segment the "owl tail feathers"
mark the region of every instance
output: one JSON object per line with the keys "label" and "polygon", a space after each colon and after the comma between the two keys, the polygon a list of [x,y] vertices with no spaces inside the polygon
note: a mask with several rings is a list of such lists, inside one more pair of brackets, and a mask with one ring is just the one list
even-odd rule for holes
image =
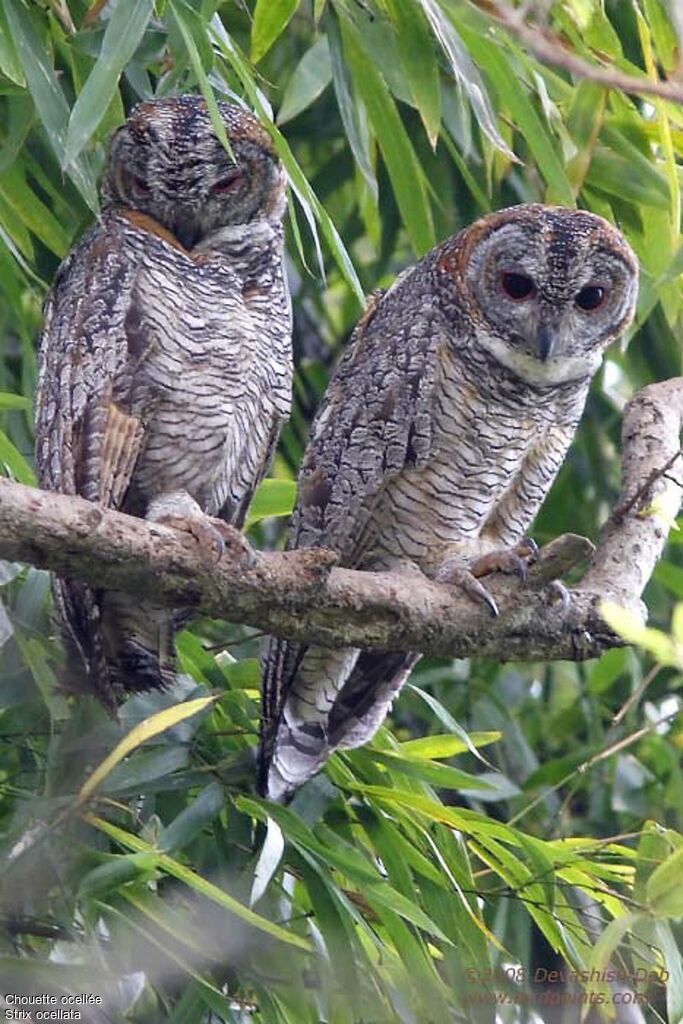
{"label": "owl tail feathers", "polygon": [[278,803],[287,803],[301,786],[320,771],[330,753],[327,741],[325,725],[319,722],[299,722],[290,724],[285,722],[280,725],[271,755],[263,765],[261,780],[261,792],[269,799]]}
{"label": "owl tail feathers", "polygon": [[[263,728],[260,787],[262,794],[275,802],[286,803],[302,785],[319,772],[333,751],[359,747],[370,741],[383,722],[394,700],[419,658],[417,654],[405,652],[388,653],[350,649],[327,650],[312,647],[298,663],[295,678],[288,685],[290,699],[286,700],[275,725],[265,724]],[[292,700],[292,693],[298,691],[299,700]],[[336,695],[330,704],[329,695],[336,690]],[[310,717],[301,717],[310,707]]]}
{"label": "owl tail feathers", "polygon": [[70,693],[93,695],[114,717],[118,706],[128,693],[167,688],[175,681],[175,666],[173,613],[120,593],[98,592],[76,581],[57,579],[54,585],[55,602],[66,654],[66,667],[61,680],[63,690]]}

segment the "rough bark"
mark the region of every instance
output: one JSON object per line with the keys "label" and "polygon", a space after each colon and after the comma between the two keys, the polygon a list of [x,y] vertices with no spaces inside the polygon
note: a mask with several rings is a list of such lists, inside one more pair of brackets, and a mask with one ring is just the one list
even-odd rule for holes
{"label": "rough bark", "polygon": [[[683,415],[683,377],[643,388],[626,408],[622,430],[623,480],[619,502],[603,529],[596,549],[582,538],[566,534],[543,549],[525,584],[496,575],[486,582],[502,612],[497,619],[458,592],[419,577],[354,571],[335,567],[332,553],[321,550],[260,553],[251,568],[225,554],[217,564],[204,561],[196,541],[186,534],[105,509],[81,499],[53,494],[0,479],[0,558],[33,564],[100,586],[142,596],[286,637],[333,646],[356,646],[460,657],[479,655],[502,660],[585,659],[621,643],[600,616],[600,603],[607,598],[634,609],[641,607],[640,596],[664,547],[670,523],[679,509],[683,492],[679,437]],[[579,583],[563,594],[551,581],[589,560],[588,570]]]}

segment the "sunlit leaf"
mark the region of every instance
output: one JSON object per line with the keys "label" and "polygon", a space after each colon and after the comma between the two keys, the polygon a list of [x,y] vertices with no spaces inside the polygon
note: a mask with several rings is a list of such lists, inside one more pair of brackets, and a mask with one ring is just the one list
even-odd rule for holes
{"label": "sunlit leaf", "polygon": [[299,5],[299,0],[257,0],[252,24],[251,41],[251,57],[256,64],[267,52],[284,30]]}
{"label": "sunlit leaf", "polygon": [[648,879],[646,887],[646,898],[653,911],[657,914],[674,918],[683,917],[683,886],[681,882],[683,875],[683,848],[674,852],[655,869]]}
{"label": "sunlit leaf", "polygon": [[116,746],[104,760],[91,774],[81,788],[78,795],[80,803],[85,801],[98,787],[115,766],[134,750],[149,739],[207,708],[216,698],[211,696],[185,702],[160,711],[133,728]]}
{"label": "sunlit leaf", "polygon": [[271,478],[262,481],[255,493],[249,507],[245,525],[245,529],[249,529],[255,523],[265,518],[286,516],[291,513],[295,503],[297,486],[295,481]]}

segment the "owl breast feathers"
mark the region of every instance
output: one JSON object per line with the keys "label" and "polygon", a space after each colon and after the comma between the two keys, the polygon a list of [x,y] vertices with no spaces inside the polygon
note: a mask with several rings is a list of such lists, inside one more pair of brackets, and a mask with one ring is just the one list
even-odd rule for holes
{"label": "owl breast feathers", "polygon": [[[223,522],[239,528],[252,493],[267,468],[281,425],[289,414],[291,383],[291,316],[283,265],[284,176],[265,131],[246,110],[226,104],[218,105],[233,152],[229,155],[214,133],[203,99],[187,96],[142,103],[112,138],[102,185],[102,217],[61,265],[46,305],[40,344],[35,453],[42,487],[81,496],[105,506],[220,537]],[[54,587],[56,607],[69,658],[65,684],[77,690],[93,693],[112,709],[125,692],[167,685],[174,679],[173,636],[177,616],[153,605],[57,578]],[[222,519],[212,525],[203,515]]]}
{"label": "owl breast feathers", "polygon": [[[634,313],[638,264],[621,234],[598,216],[568,209],[527,204],[485,217],[437,248],[401,276],[360,321],[319,410],[301,468],[297,501],[288,541],[289,548],[321,546],[337,551],[344,567],[421,573],[458,588],[496,608],[479,579],[492,569],[515,570],[530,550],[524,538],[560,466],[581,416],[590,382],[601,362],[604,348],[628,326]],[[329,649],[273,639],[265,658],[260,756],[260,787],[271,799],[284,800],[320,769],[332,750],[360,746],[374,734],[418,657],[414,654]]]}

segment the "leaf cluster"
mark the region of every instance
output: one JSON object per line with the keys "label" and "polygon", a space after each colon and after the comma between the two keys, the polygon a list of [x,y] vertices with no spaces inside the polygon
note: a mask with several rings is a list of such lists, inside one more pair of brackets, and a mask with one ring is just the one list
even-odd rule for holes
{"label": "leaf cluster", "polygon": [[[680,940],[683,809],[680,613],[666,634],[672,598],[683,598],[680,534],[675,532],[647,596],[656,632],[631,637],[640,649],[613,651],[587,666],[422,662],[388,724],[365,749],[338,754],[287,810],[268,805],[253,795],[259,681],[258,638],[238,627],[202,620],[177,639],[181,674],[173,692],[129,699],[115,725],[87,702],[67,702],[55,686],[59,663],[44,573],[0,566],[0,817],[5,868],[0,879],[0,977],[7,989],[101,994],[111,1019],[179,1024],[345,1024],[466,1020],[522,1022],[558,991],[535,980],[537,969],[573,971],[607,1020],[612,992],[600,971],[620,968],[652,1020],[683,1020]],[[111,131],[141,98],[200,90],[214,112],[217,97],[248,103],[265,123],[289,175],[288,266],[295,308],[296,406],[273,469],[252,505],[247,527],[260,546],[279,544],[311,415],[364,299],[435,244],[485,212],[527,200],[582,206],[620,225],[640,259],[643,280],[636,323],[626,351],[611,351],[591,395],[581,432],[534,529],[540,542],[568,529],[593,536],[617,492],[619,412],[637,387],[679,372],[682,299],[681,203],[683,108],[664,100],[616,91],[539,63],[491,17],[486,4],[451,0],[43,0],[0,0],[0,469],[19,481],[33,483],[31,411],[40,305],[58,264],[97,211],[97,182]],[[590,63],[650,78],[679,72],[680,28],[664,0],[566,0],[546,6],[545,34]]]}

